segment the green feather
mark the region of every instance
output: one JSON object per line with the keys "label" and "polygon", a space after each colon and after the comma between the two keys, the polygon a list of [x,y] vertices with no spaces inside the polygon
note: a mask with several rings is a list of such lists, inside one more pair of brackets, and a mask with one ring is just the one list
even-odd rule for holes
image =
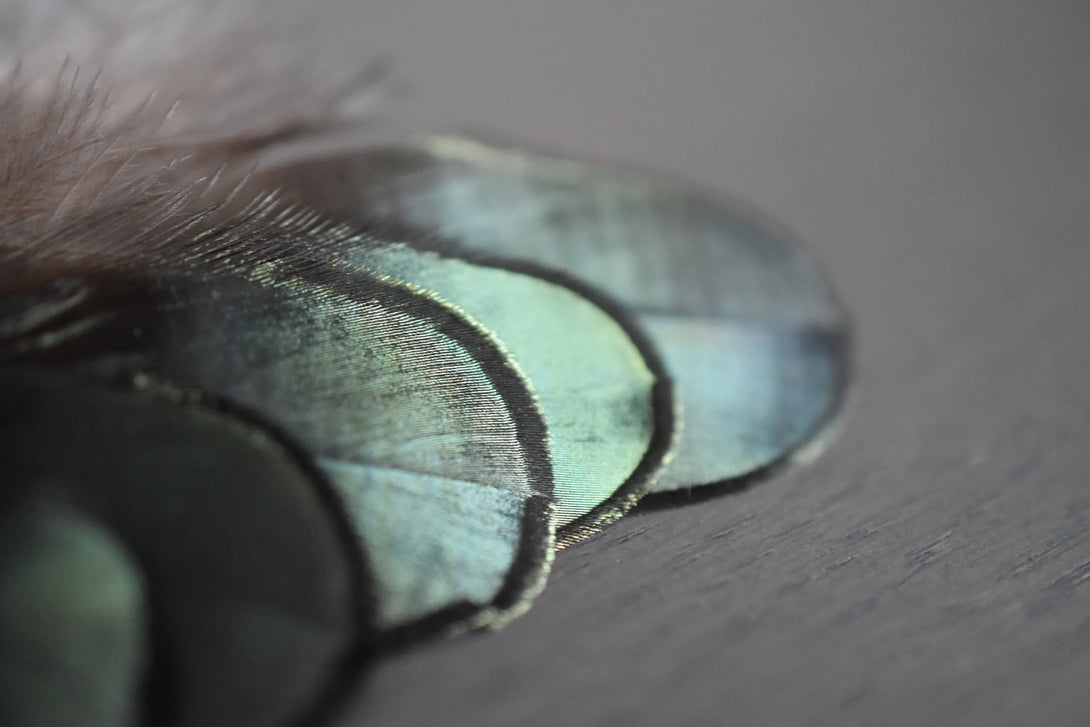
{"label": "green feather", "polygon": [[[42,501],[88,513],[96,529],[76,519],[51,516],[38,538],[6,562],[7,575],[22,573],[30,591],[4,578],[4,587],[20,590],[19,600],[4,599],[4,625],[37,620],[43,610],[81,654],[77,669],[90,669],[90,659],[101,658],[102,680],[87,698],[107,701],[122,720],[133,711],[133,687],[145,660],[151,664],[147,717],[155,724],[205,727],[291,725],[313,709],[359,647],[362,573],[358,554],[317,475],[265,429],[172,387],[142,391],[109,388],[44,371],[10,370],[0,376],[0,458],[4,463],[3,510],[18,513],[26,502]],[[41,690],[62,690],[71,677],[55,660],[44,663]],[[86,608],[100,613],[116,651],[98,657],[89,646],[106,650]],[[104,578],[93,584],[90,571],[66,585],[55,581],[85,563],[104,569]],[[23,645],[23,659],[47,658],[53,646],[41,640]],[[56,600],[83,588],[83,605]],[[155,636],[144,637],[148,620]]]}
{"label": "green feather", "polygon": [[0,724],[12,727],[130,727],[138,723],[141,703],[140,694],[149,655],[148,620],[145,586],[137,563],[121,542],[100,526],[64,507],[25,506],[0,514]]}
{"label": "green feather", "polygon": [[493,146],[461,138],[434,138],[415,144],[372,149],[332,159],[303,162],[278,172],[286,187],[313,206],[375,227],[423,230],[473,253],[519,258],[583,279],[628,308],[661,353],[681,410],[676,454],[652,487],[659,492],[721,482],[757,472],[772,465],[814,454],[827,440],[841,405],[847,381],[849,333],[846,318],[829,285],[809,255],[770,228],[689,186],[628,170]]}
{"label": "green feather", "polygon": [[453,306],[490,332],[528,381],[538,401],[548,433],[559,527],[565,532],[589,528],[624,511],[632,494],[641,494],[661,458],[661,451],[649,452],[655,439],[668,437],[668,433],[656,433],[656,406],[670,406],[657,398],[659,383],[634,340],[613,316],[570,287],[517,270],[473,262],[399,245],[359,245],[344,254],[348,262],[408,283]]}
{"label": "green feather", "polygon": [[[543,422],[525,382],[490,336],[458,312],[401,285],[380,281],[356,268],[319,266],[302,274],[264,270],[260,279],[182,277],[151,281],[118,281],[72,294],[81,301],[74,312],[54,314],[58,326],[86,325],[79,336],[63,343],[65,357],[97,372],[116,370],[151,372],[213,393],[255,411],[290,434],[314,456],[342,497],[371,564],[375,594],[375,625],[390,637],[439,628],[456,630],[493,623],[519,610],[542,585],[553,541],[552,478]],[[48,344],[21,355],[25,359],[48,359]]]}

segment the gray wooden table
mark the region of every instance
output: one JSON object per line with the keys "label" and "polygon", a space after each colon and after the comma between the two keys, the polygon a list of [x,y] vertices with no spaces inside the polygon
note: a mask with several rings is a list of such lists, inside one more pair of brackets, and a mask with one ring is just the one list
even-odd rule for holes
{"label": "gray wooden table", "polygon": [[399,0],[345,10],[339,28],[363,55],[386,54],[411,92],[396,102],[401,130],[484,127],[578,153],[627,160],[677,173],[751,202],[784,222],[821,254],[858,324],[857,386],[843,436],[817,464],[731,497],[631,517],[596,538],[559,555],[551,582],[531,613],[503,632],[429,646],[380,665],[361,688],[345,725],[436,725],[1089,724],[1090,712],[1090,5],[1083,1],[645,0],[456,1]]}

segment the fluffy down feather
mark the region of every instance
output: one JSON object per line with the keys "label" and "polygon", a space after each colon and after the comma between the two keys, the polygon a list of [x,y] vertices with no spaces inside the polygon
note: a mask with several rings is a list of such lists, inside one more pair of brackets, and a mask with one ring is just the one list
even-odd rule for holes
{"label": "fluffy down feather", "polygon": [[330,237],[345,237],[349,232],[280,202],[275,193],[246,184],[249,173],[267,151],[343,124],[358,124],[367,113],[376,88],[374,67],[345,65],[321,44],[304,42],[315,28],[293,22],[299,11],[255,2],[128,3],[115,0],[38,2],[0,2],[0,66],[7,73],[0,87],[0,291],[27,286],[58,275],[116,270],[139,264],[146,272],[162,266],[253,266],[266,260],[314,256]]}

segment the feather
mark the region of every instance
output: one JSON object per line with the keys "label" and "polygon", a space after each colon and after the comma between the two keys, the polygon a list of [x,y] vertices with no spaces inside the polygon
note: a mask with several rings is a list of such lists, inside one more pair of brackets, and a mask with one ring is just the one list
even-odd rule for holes
{"label": "feather", "polygon": [[551,465],[539,409],[520,373],[514,369],[489,335],[456,312],[406,288],[376,280],[360,269],[306,268],[262,268],[260,278],[202,277],[132,278],[57,283],[52,290],[6,299],[9,314],[1,312],[0,358],[24,365],[61,365],[105,381],[149,373],[185,383],[249,407],[300,441],[333,480],[366,551],[375,580],[376,627],[393,640],[399,633],[482,626],[521,609],[542,584],[553,542]]}
{"label": "feather", "polygon": [[831,288],[810,256],[778,234],[699,191],[645,174],[461,138],[439,137],[397,146],[367,149],[336,158],[302,161],[269,173],[308,205],[364,225],[425,230],[472,253],[511,256],[587,280],[630,312],[662,357],[682,411],[675,454],[651,488],[659,493],[722,483],[814,456],[830,439],[847,386],[848,321]]}
{"label": "feather", "polygon": [[64,64],[88,70],[109,80],[110,102],[103,112],[108,124],[124,124],[135,109],[150,105],[154,115],[171,112],[158,131],[158,143],[167,146],[216,146],[229,141],[268,139],[360,122],[373,114],[374,102],[381,94],[382,65],[345,59],[345,48],[329,44],[317,13],[300,11],[299,6],[286,0],[238,0],[229,3],[218,0],[145,0],[138,4],[120,0],[0,0],[0,73],[23,67],[25,96],[38,103],[47,103],[53,94],[49,70]]}
{"label": "feather", "polygon": [[27,505],[0,512],[0,641],[5,645],[0,657],[0,724],[28,727],[61,723],[73,727],[133,727],[138,724],[141,686],[149,664],[149,620],[146,585],[140,567],[121,542],[103,527],[65,508]]}
{"label": "feather", "polygon": [[[76,679],[96,696],[87,724],[291,724],[310,714],[357,656],[429,635],[500,626],[526,609],[545,583],[555,546],[573,543],[621,516],[642,497],[747,477],[812,455],[829,439],[847,385],[849,326],[833,292],[810,258],[779,235],[686,186],[602,165],[446,137],[322,159],[308,149],[328,131],[367,124],[382,89],[381,67],[351,64],[266,2],[0,1],[0,253],[0,445],[13,476],[0,492],[0,541],[14,544],[0,574],[35,588],[86,556],[111,584],[108,658],[80,639],[87,615],[40,588],[44,622],[20,647],[53,658],[52,624],[73,626],[72,648],[105,664],[100,674],[78,663]],[[27,676],[0,657],[0,693]],[[66,694],[59,669],[34,694]],[[40,718],[32,701],[17,699],[18,723]]]}
{"label": "feather", "polygon": [[673,428],[669,389],[657,362],[640,346],[618,318],[597,305],[582,292],[555,277],[494,261],[488,264],[416,249],[404,244],[356,245],[340,254],[348,262],[410,284],[455,306],[498,338],[510,362],[524,374],[538,400],[550,444],[560,540],[567,543],[622,515],[644,492],[662,462]]}
{"label": "feather", "polygon": [[[3,518],[18,518],[31,533],[18,552],[3,551],[3,571],[0,630],[18,629],[18,639],[5,639],[5,697],[0,712],[18,710],[10,725],[132,723],[136,706],[147,723],[183,726],[291,724],[316,708],[316,697],[329,694],[361,643],[366,582],[357,550],[320,476],[292,446],[242,412],[192,391],[145,380],[142,389],[99,385],[66,374],[7,368],[0,372],[0,453],[5,469],[0,505]],[[9,670],[52,657],[55,661],[31,680],[35,691],[12,695],[20,675]],[[77,565],[80,571],[61,592],[56,578]],[[32,695],[53,691],[60,699],[35,705]],[[86,568],[98,568],[101,579],[88,584]],[[62,715],[74,708],[83,722],[67,722]],[[10,545],[20,529],[0,531]],[[91,693],[67,693],[84,685]]]}
{"label": "feather", "polygon": [[[274,192],[247,184],[250,168],[268,148],[354,116],[347,101],[360,74],[334,85],[298,80],[309,92],[298,98],[291,82],[261,76],[284,68],[276,63],[255,70],[210,52],[228,81],[214,86],[196,83],[189,54],[143,67],[132,77],[114,55],[98,61],[109,72],[90,77],[77,62],[62,63],[46,82],[28,63],[14,71],[4,85],[0,113],[0,294],[3,361],[115,385],[165,376],[260,411],[263,419],[299,439],[313,461],[338,486],[337,508],[349,519],[368,566],[355,577],[373,579],[373,606],[354,605],[368,629],[381,631],[371,648],[417,635],[497,624],[522,610],[543,584],[553,545],[550,462],[536,401],[487,333],[453,311],[406,288],[388,285],[331,257],[329,250],[359,237],[354,230],[280,201]],[[215,712],[214,704],[242,704],[255,724],[276,723],[321,691],[334,674],[316,658],[283,658],[277,650],[294,647],[290,634],[267,632],[268,644],[225,639],[270,676],[317,666],[324,677],[278,686],[223,675],[235,660],[204,664],[200,645],[217,638],[217,618],[173,589],[186,581],[154,564],[150,589],[159,622],[187,602],[202,623],[170,623],[169,638],[196,637],[195,646],[171,641],[169,655],[194,668],[168,672],[169,702],[179,724],[243,724],[242,718]],[[314,523],[289,529],[299,538],[321,542],[332,527]],[[279,569],[278,585],[306,593],[311,589],[292,569]],[[243,473],[237,487],[253,490],[255,513],[266,510],[258,482]],[[227,696],[236,688],[269,692],[260,704]],[[89,430],[96,417],[74,404],[67,416]],[[104,427],[134,454],[144,445],[139,438]],[[27,434],[65,452],[69,445],[39,428]],[[276,358],[262,371],[243,370],[254,357]],[[236,541],[223,542],[224,556],[249,552]],[[254,92],[236,93],[244,83],[255,83]],[[227,114],[209,121],[210,108]],[[275,566],[274,549],[262,561]]]}
{"label": "feather", "polygon": [[[552,543],[550,462],[537,407],[525,383],[485,333],[452,309],[337,260],[331,251],[360,241],[356,231],[280,201],[274,192],[247,184],[248,170],[265,149],[341,119],[329,109],[352,98],[361,74],[333,74],[344,81],[312,83],[322,64],[295,65],[296,55],[235,56],[242,45],[229,28],[258,32],[244,12],[219,24],[220,33],[185,42],[185,53],[148,52],[209,18],[164,7],[136,14],[140,32],[123,44],[95,34],[79,53],[100,62],[114,86],[65,64],[48,88],[24,68],[10,78],[0,126],[7,135],[0,162],[8,200],[0,205],[0,294],[6,294],[6,360],[72,368],[94,358],[93,376],[110,380],[151,370],[254,407],[305,443],[341,486],[376,568],[378,625],[388,631],[478,626],[521,608],[542,583]],[[448,507],[438,498],[436,523],[419,519],[407,536],[405,521],[428,500],[424,487],[447,488],[447,501],[459,487],[481,492],[477,506]],[[263,381],[238,367],[254,357],[269,359]],[[207,114],[207,106],[248,123],[242,127]],[[466,559],[466,553],[491,551],[495,558]],[[314,344],[303,351],[284,348],[305,339]],[[150,338],[134,343],[126,338],[133,330]],[[154,340],[159,358],[140,349]],[[396,500],[376,510],[374,497]],[[214,62],[215,73],[200,73],[204,62]],[[270,388],[283,396],[265,399]]]}
{"label": "feather", "polygon": [[[314,255],[328,234],[349,235],[309,213],[279,202],[274,190],[244,184],[265,153],[343,124],[358,125],[367,121],[383,73],[378,65],[347,64],[325,45],[304,42],[315,29],[305,22],[289,23],[269,3],[167,2],[156,0],[136,6],[124,2],[56,0],[38,3],[0,2],[0,68],[7,68],[0,90],[0,292],[86,270],[150,269],[205,273],[211,268],[243,270],[296,254]],[[302,240],[310,242],[307,253],[296,252]]]}

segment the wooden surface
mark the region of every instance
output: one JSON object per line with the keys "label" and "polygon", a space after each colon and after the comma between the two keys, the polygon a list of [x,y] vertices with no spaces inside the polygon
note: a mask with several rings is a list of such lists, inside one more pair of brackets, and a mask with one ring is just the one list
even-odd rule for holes
{"label": "wooden surface", "polygon": [[1084,2],[833,0],[450,2],[398,1],[345,10],[339,29],[362,55],[385,54],[411,92],[394,103],[400,129],[486,128],[592,156],[622,159],[674,172],[752,202],[795,230],[825,261],[857,323],[857,385],[843,435],[818,463],[732,497],[632,517],[558,557],[550,584],[531,612],[505,631],[422,648],[379,666],[362,687],[343,725],[599,725],[1090,724],[1090,302],[1090,5]]}

